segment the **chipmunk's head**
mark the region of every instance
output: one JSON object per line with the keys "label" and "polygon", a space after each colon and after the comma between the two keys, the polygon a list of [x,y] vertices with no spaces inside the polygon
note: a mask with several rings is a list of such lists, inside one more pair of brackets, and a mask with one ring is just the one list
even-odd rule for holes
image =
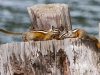
{"label": "chipmunk's head", "polygon": [[60,34],[60,30],[52,26],[51,25],[51,29],[48,31],[51,32],[53,34]]}
{"label": "chipmunk's head", "polygon": [[70,38],[77,38],[79,35],[79,31],[81,30],[77,29],[72,30],[68,31],[67,37]]}
{"label": "chipmunk's head", "polygon": [[61,30],[59,37],[60,39],[64,39],[67,38],[68,31],[65,27],[62,32]]}
{"label": "chipmunk's head", "polygon": [[58,41],[59,37],[60,31],[59,29],[52,26],[50,30],[49,31],[49,35],[52,36],[53,39],[57,39]]}

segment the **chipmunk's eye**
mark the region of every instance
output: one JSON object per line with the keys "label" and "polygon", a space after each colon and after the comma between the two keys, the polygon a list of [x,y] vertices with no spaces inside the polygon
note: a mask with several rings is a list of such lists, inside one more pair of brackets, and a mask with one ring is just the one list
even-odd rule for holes
{"label": "chipmunk's eye", "polygon": [[65,32],[68,33],[68,31]]}

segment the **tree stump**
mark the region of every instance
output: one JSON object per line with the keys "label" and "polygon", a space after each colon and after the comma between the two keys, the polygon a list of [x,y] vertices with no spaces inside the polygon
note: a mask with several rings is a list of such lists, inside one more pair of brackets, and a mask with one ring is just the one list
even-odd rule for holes
{"label": "tree stump", "polygon": [[68,29],[66,30],[71,30],[72,28],[70,17],[69,8],[67,4],[38,4],[40,5],[35,5],[31,7],[29,7],[27,8],[29,13],[30,18],[32,25],[32,29],[41,30],[47,30],[51,28],[51,25],[57,28],[58,28],[62,27]]}
{"label": "tree stump", "polygon": [[[73,38],[66,38],[68,39],[61,40],[57,40],[39,41],[25,42],[21,42],[2,44],[0,46],[0,75],[100,75],[100,73],[98,65],[99,57],[98,58],[99,51],[93,41],[77,39]],[[32,24],[32,27],[33,29],[46,30],[50,29],[51,25],[58,28],[61,27],[65,27],[69,30],[71,30],[71,24],[69,14],[68,5],[64,4],[49,4],[47,5],[44,4],[40,5],[36,5],[32,7],[29,7],[28,10]]]}
{"label": "tree stump", "polygon": [[9,43],[1,45],[0,46],[0,75],[100,75],[97,65],[98,61],[98,56],[97,54],[98,50],[95,44],[91,41],[76,39],[66,39],[64,40],[55,40],[43,41],[23,42]]}

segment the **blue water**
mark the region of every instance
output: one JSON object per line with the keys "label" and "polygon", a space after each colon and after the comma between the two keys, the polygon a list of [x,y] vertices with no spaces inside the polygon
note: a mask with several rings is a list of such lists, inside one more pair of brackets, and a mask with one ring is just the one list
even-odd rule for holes
{"label": "blue water", "polygon": [[[28,7],[38,4],[42,4],[59,3],[65,3],[69,5],[70,9],[71,20],[73,28],[73,29],[76,28],[81,28],[85,30],[90,34],[95,36],[98,37],[98,25],[100,21],[100,0],[58,0],[60,1],[56,0],[0,0],[0,28],[4,29],[9,31],[20,32],[28,31],[28,27],[29,28],[31,24],[27,9],[27,7]],[[21,36],[14,36],[6,35],[2,33],[0,33],[0,43],[5,43],[18,41],[22,41],[21,38]]]}

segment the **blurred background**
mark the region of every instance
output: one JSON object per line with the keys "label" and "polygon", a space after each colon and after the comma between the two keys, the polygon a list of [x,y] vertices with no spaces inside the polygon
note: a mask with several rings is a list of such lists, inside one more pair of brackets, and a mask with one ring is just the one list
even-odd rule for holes
{"label": "blurred background", "polygon": [[[98,25],[100,22],[100,0],[0,0],[0,28],[10,31],[19,32],[23,32],[28,31],[28,29],[31,25],[30,19],[28,14],[27,7],[28,7],[38,4],[42,4],[59,3],[65,3],[69,5],[70,9],[71,22],[72,22],[73,29],[76,28],[81,28],[85,30],[90,34],[95,36],[98,37]],[[2,42],[2,44],[10,42],[21,41],[22,41],[22,37],[20,36],[14,36],[8,35],[1,33],[0,34],[0,45]]]}

